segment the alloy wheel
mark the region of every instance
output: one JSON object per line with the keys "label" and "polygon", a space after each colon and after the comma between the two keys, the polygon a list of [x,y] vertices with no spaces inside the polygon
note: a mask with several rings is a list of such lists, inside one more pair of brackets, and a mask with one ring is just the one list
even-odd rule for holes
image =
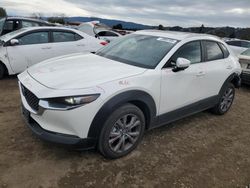
{"label": "alloy wheel", "polygon": [[231,106],[233,102],[234,96],[234,92],[233,88],[230,87],[228,88],[227,89],[222,97],[220,105],[220,109],[224,112],[228,111],[228,110]]}
{"label": "alloy wheel", "polygon": [[109,146],[112,151],[116,153],[120,153],[124,152],[128,150],[135,144],[139,137],[141,132],[141,122],[138,116],[134,114],[126,114],[117,120],[111,130],[109,137]]}

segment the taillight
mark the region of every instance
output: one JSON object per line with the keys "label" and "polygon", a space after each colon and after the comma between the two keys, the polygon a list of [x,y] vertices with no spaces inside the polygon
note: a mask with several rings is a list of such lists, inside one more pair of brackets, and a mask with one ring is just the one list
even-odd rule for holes
{"label": "taillight", "polygon": [[103,41],[99,43],[102,45],[105,46],[109,43],[108,42],[104,41]]}

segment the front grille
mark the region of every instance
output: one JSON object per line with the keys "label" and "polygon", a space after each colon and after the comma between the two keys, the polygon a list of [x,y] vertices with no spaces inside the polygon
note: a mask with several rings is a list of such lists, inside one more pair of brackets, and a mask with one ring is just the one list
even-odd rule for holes
{"label": "front grille", "polygon": [[33,110],[38,111],[39,107],[39,98],[35,97],[37,96],[35,95],[30,91],[22,85],[21,86],[22,92],[24,97],[25,97],[26,100],[29,105]]}

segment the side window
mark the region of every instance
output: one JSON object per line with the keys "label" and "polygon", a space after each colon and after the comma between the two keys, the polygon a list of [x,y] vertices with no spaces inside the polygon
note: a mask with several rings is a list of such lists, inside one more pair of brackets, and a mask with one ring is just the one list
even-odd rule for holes
{"label": "side window", "polygon": [[16,20],[7,20],[5,23],[3,30],[3,34],[7,34],[8,33],[16,30],[20,28],[20,21]]}
{"label": "side window", "polygon": [[212,41],[204,41],[204,43],[206,51],[206,61],[211,61],[221,59],[225,58],[224,57],[223,53],[221,49],[217,43]]}
{"label": "side window", "polygon": [[242,41],[241,42],[241,46],[245,48],[250,48],[250,42]]}
{"label": "side window", "polygon": [[104,31],[100,32],[99,31],[98,36],[100,36],[101,37],[106,36],[106,32]]}
{"label": "side window", "polygon": [[77,41],[83,39],[83,37],[77,34],[75,34],[75,40]]}
{"label": "side window", "polygon": [[224,56],[224,58],[227,58],[229,55],[230,54],[228,50],[224,44],[220,43],[219,44],[223,52]]}
{"label": "side window", "polygon": [[103,36],[110,37],[117,37],[119,36],[115,33],[108,31],[102,31],[97,34],[102,37],[102,36],[105,37]]}
{"label": "side window", "polygon": [[181,57],[182,58],[184,58],[190,60],[192,64],[199,63],[200,63],[202,58],[201,57],[201,45],[200,41],[196,41],[192,42],[185,44],[175,53],[171,59],[172,62],[175,63],[176,63],[177,59]]}
{"label": "side window", "polygon": [[226,43],[229,45],[241,47],[241,42],[239,41],[227,41]]}
{"label": "side window", "polygon": [[118,35],[116,33],[108,31],[106,31],[106,36],[109,36],[118,37]]}
{"label": "side window", "polygon": [[23,20],[22,23],[22,27],[35,27],[39,26],[39,24],[35,22],[29,21],[27,21]]}
{"label": "side window", "polygon": [[81,40],[82,38],[81,36],[75,33],[70,32],[66,32],[56,31],[57,32],[53,32],[53,36],[54,42],[67,42]]}
{"label": "side window", "polygon": [[26,45],[37,44],[48,43],[49,41],[49,37],[48,32],[34,32],[36,33],[31,33],[23,36],[19,38],[18,38],[20,46],[21,45]]}

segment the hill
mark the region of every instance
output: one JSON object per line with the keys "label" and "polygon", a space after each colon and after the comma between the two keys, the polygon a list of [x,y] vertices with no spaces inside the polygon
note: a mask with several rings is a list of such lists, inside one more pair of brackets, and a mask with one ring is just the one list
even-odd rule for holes
{"label": "hill", "polygon": [[145,25],[132,22],[121,21],[121,20],[106,19],[95,17],[69,17],[64,19],[66,20],[64,21],[69,22],[85,22],[96,21],[100,21],[102,23],[111,27],[118,24],[122,24],[123,28],[126,29],[140,30],[145,29],[149,29],[153,28],[153,26]]}

